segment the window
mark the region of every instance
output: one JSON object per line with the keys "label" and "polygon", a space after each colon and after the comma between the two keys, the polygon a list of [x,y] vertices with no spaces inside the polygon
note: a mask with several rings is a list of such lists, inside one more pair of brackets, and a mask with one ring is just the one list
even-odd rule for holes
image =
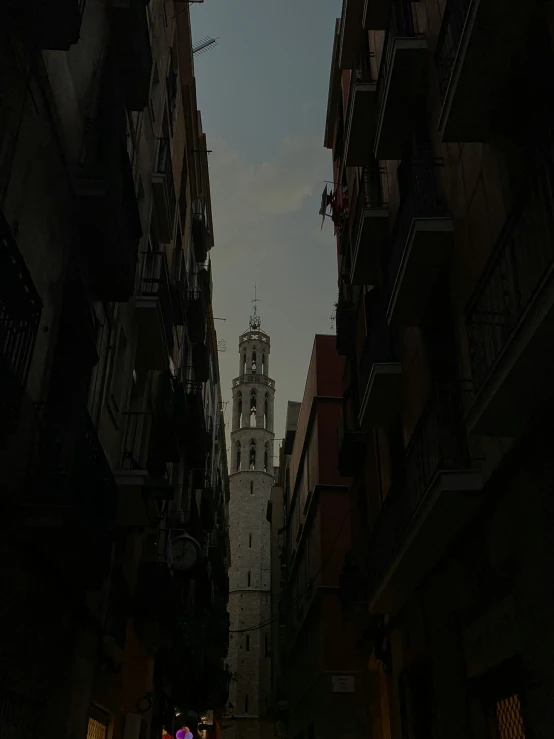
{"label": "window", "polygon": [[248,713],[248,695],[245,695],[244,702],[244,712],[247,713]]}
{"label": "window", "polygon": [[250,534],[249,537],[249,548],[252,548],[252,534]]}
{"label": "window", "polygon": [[236,447],[236,461],[235,468],[236,466],[236,471],[240,471],[241,467],[241,447],[240,442],[237,442]]}
{"label": "window", "polygon": [[238,420],[238,425],[240,428],[243,424],[242,423],[242,395],[239,391],[237,398]]}
{"label": "window", "polygon": [[250,441],[249,454],[249,469],[254,470],[256,466],[256,443],[253,439]]}
{"label": "window", "polygon": [[256,353],[255,349],[252,353],[252,372],[255,373],[256,371]]}
{"label": "window", "polygon": [[262,352],[261,371],[262,374],[265,374],[266,361],[265,352]]}
{"label": "window", "polygon": [[243,355],[243,365],[242,370],[243,368],[242,374],[246,374],[246,370],[247,358],[246,352],[244,352]]}
{"label": "window", "polygon": [[267,472],[269,467],[269,444],[270,443],[266,442],[264,450],[264,471]]}
{"label": "window", "polygon": [[266,392],[264,403],[264,428],[268,428],[269,396],[268,392],[267,394]]}
{"label": "window", "polygon": [[256,427],[257,400],[257,396],[255,391],[252,391],[251,395],[250,408],[250,427]]}
{"label": "window", "polygon": [[246,635],[245,645],[245,649],[246,651],[250,651],[250,639],[249,635]]}
{"label": "window", "polygon": [[251,585],[251,573],[252,572],[248,571],[247,576],[247,586],[250,587]]}

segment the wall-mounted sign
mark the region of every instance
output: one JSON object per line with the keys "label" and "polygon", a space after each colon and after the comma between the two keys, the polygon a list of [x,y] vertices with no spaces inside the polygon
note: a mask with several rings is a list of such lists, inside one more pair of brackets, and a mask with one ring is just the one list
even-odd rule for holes
{"label": "wall-mounted sign", "polygon": [[355,693],[355,680],[354,676],[350,675],[343,675],[339,676],[332,676],[332,693]]}

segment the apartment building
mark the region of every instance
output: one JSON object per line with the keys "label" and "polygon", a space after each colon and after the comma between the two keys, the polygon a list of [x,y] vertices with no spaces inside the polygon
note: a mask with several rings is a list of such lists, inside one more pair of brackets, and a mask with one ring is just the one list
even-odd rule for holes
{"label": "apartment building", "polygon": [[273,682],[273,707],[276,727],[285,726],[283,733],[301,739],[325,735],[330,732],[340,736],[357,737],[367,735],[369,728],[365,697],[367,692],[363,658],[354,640],[355,634],[351,624],[343,619],[340,594],[340,578],[345,557],[351,548],[351,509],[348,478],[339,474],[336,435],[342,407],[343,383],[341,357],[337,354],[335,336],[316,335],[314,342],[302,403],[289,403],[284,441],[281,447],[279,475],[274,487],[268,511],[272,534],[272,585],[275,640]]}
{"label": "apartment building", "polygon": [[229,676],[224,663],[228,644],[228,479],[215,327],[211,307],[212,287],[209,251],[214,244],[206,140],[197,106],[189,7],[171,0],[77,1],[2,5],[0,18],[0,486],[3,507],[0,570],[0,734],[27,738],[38,733],[47,737],[154,739],[187,723],[195,731],[208,710],[216,712],[206,732],[218,732],[219,712],[227,701]]}
{"label": "apartment building", "polygon": [[343,571],[344,605],[365,603],[361,628],[368,638],[369,703],[374,737],[550,737],[554,730],[552,711],[554,681],[551,615],[554,605],[550,572],[554,551],[550,482],[551,409],[552,271],[554,265],[552,95],[552,3],[451,0],[345,0],[336,24],[324,144],[332,150],[335,187],[329,201],[337,242],[338,292],[337,347],[344,360],[345,393],[338,437],[340,472],[352,477],[353,547]]}

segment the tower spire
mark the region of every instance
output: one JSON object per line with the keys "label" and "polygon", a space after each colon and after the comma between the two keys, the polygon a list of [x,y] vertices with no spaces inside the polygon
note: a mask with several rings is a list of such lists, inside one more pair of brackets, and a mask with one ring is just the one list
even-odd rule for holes
{"label": "tower spire", "polygon": [[257,305],[260,301],[257,297],[257,287],[255,282],[254,291],[254,298],[251,302],[253,303],[253,311],[250,317],[249,322],[249,326],[250,330],[260,330],[261,326],[261,319],[258,313]]}

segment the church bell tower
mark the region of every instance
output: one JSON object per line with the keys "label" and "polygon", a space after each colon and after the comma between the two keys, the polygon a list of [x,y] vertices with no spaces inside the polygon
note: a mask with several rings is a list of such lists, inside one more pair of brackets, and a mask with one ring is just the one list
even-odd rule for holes
{"label": "church bell tower", "polygon": [[273,726],[268,717],[271,689],[271,675],[270,532],[266,517],[267,507],[274,481],[274,404],[275,385],[269,374],[270,336],[262,331],[256,296],[248,330],[239,337],[239,371],[232,388],[232,417],[230,471],[230,499],[229,510],[231,555],[229,608],[231,620],[231,636],[228,660],[230,670],[237,675],[237,680],[230,685],[230,701],[233,705],[233,719],[230,739],[257,739],[273,736]]}

